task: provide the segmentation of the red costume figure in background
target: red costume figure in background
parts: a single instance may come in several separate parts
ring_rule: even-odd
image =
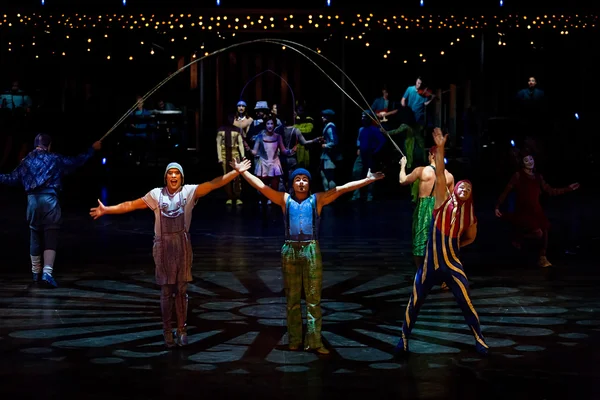
[[[564,188],[556,189],[547,184],[541,175],[533,170],[535,165],[533,156],[525,152],[521,156],[521,163],[522,169],[514,174],[496,204],[495,215],[509,221],[515,230],[515,237],[513,241],[514,246],[520,249],[521,241],[525,238],[541,239],[538,263],[540,267],[548,267],[552,265],[546,258],[546,253],[548,242],[548,231],[550,227],[550,223],[543,210],[539,200],[542,190],[551,196],[559,195],[579,189],[579,183],[574,183]],[[499,209],[509,193],[514,190],[516,194],[516,202],[514,211],[509,213],[501,213]]]

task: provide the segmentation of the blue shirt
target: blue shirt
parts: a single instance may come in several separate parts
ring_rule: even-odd
[[[415,118],[416,122],[422,124],[425,122],[425,104],[429,99],[423,96],[419,95],[417,91],[416,86],[409,86],[405,92],[403,98],[407,99],[407,106],[413,111]]]
[[[289,196],[286,204],[285,227],[285,240],[298,241],[318,240],[319,223],[320,219],[317,213],[317,202],[316,195],[313,194],[299,204],[292,196]]]
[[[378,98],[377,97],[371,106],[371,109],[376,112],[379,111],[386,109],[385,110],[391,111],[390,103],[389,99],[385,100],[382,96]]]
[[[361,155],[372,155],[377,153],[381,150],[385,143],[386,139],[381,131],[377,127],[373,126],[366,127],[362,127],[359,129],[359,133],[357,141],[357,145],[360,149]]]
[[[61,180],[62,176],[71,172],[82,165],[93,156],[95,149],[91,148],[86,152],[74,157],[69,157],[39,149],[33,150],[24,158],[16,169],[11,174],[0,174],[0,184],[10,185],[14,186],[22,184],[26,192],[31,192],[37,189],[48,188],[54,189],[58,192],[62,187]]]

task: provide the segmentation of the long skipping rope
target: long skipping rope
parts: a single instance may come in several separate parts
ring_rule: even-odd
[[[224,52],[231,49],[241,46],[256,43],[271,43],[279,45],[286,44],[286,46],[304,57],[318,69],[328,78],[329,78],[336,87],[357,106],[362,110],[364,110],[342,87],[313,60],[301,51],[293,46],[298,46],[304,48],[312,52],[326,60],[345,76],[360,95],[370,111],[374,114],[374,112],[358,88],[342,69],[326,57],[304,45],[292,41],[280,39],[257,39],[255,40],[247,41],[234,44],[215,51],[209,54],[199,58],[185,65],[172,74],[165,78],[128,109],[126,113],[109,129],[100,140],[101,142],[116,129],[135,109],[140,101],[145,101],[166,83],[180,73],[192,65],[207,58]],[[404,156],[400,148],[391,138],[378,119],[374,118],[370,113],[366,115],[379,125],[381,129],[388,137],[398,151]]]
[[[376,123],[387,136],[398,152],[404,156],[404,154],[399,147],[384,128],[379,120],[372,116],[376,114],[360,90],[347,74],[338,66],[326,57],[318,52],[304,45],[292,41],[281,39],[266,39],[266,41],[279,44],[284,43],[290,43],[305,49],[324,59],[332,65],[348,79],[348,80],[363,100],[370,112],[366,114],[372,121]],[[333,82],[336,87],[343,93],[358,107],[362,110],[364,109],[333,79],[317,64],[303,53],[292,46],[286,45],[291,49],[298,52],[301,55],[306,58],[312,63]]]

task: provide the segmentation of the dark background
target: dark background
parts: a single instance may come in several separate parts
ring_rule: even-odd
[[[102,136],[135,101],[135,95],[144,94],[179,67],[168,55],[184,56],[186,64],[194,53],[201,55],[238,42],[260,38],[293,40],[315,49],[343,68],[370,104],[381,93],[380,87],[387,83],[392,99],[400,100],[407,86],[413,85],[417,76],[423,76],[429,88],[448,90],[451,83],[458,86],[456,148],[449,149],[451,166],[463,174],[489,183],[489,175],[495,179],[492,190],[497,192],[512,171],[509,159],[513,136],[518,147],[522,142],[509,119],[514,113],[514,97],[517,91],[526,87],[528,76],[535,75],[548,100],[549,110],[545,123],[536,134],[544,139],[544,153],[539,156],[538,166],[559,185],[573,180],[573,173],[565,165],[583,166],[584,175],[593,174],[597,139],[594,116],[600,102],[595,94],[600,88],[596,77],[598,28],[570,29],[568,35],[560,35],[561,28],[526,29],[503,25],[497,27],[491,24],[479,30],[412,29],[387,32],[381,29],[365,30],[364,40],[346,40],[346,36],[357,36],[347,25],[344,30],[276,31],[248,30],[222,39],[212,32],[189,29],[175,29],[164,34],[143,30],[104,29],[70,30],[55,26],[49,39],[44,37],[41,26],[16,29],[0,25],[0,87],[8,89],[13,79],[19,79],[23,88],[32,94],[36,108],[32,131],[48,131],[54,135],[56,150],[73,153]],[[347,81],[344,87],[361,108],[346,98],[330,79],[343,84],[340,72],[320,60],[319,64],[331,79],[300,55],[275,45],[263,43],[241,47],[204,60],[204,117],[201,122],[196,152],[184,156],[193,158],[199,177],[206,179],[219,173],[214,148],[214,130],[224,122],[218,118],[232,111],[242,92],[251,112],[257,99],[279,104],[284,113],[292,113],[292,99],[307,101],[309,113],[318,120],[320,109],[331,108],[338,112],[338,124],[345,157],[345,180],[350,178],[361,111],[367,105]],[[396,3],[391,7],[377,1],[361,6],[343,7],[336,0],[331,8],[324,7],[325,2],[303,2],[301,10],[281,2],[224,2],[219,8],[213,2],[165,1],[128,1],[124,8],[119,1],[90,1],[84,3],[48,0],[43,8],[37,2],[9,1],[5,13],[73,13],[77,12],[156,13],[157,17],[189,12],[195,15],[218,15],[226,10],[230,15],[262,13],[283,17],[289,13],[336,12],[343,18],[373,12],[377,20],[393,14],[412,16],[429,15],[463,17],[483,16],[491,22],[518,12],[531,18],[552,13],[597,19],[591,14],[595,11],[588,2],[545,2],[542,7],[533,2],[507,2],[503,8],[493,1],[428,2],[421,8],[417,1]],[[477,107],[479,150],[478,166],[459,164],[465,92],[469,80],[472,88],[471,103]],[[161,95],[178,106],[192,111],[199,108],[200,90],[189,90],[190,71],[185,71],[166,84],[148,103],[152,104]],[[248,83],[255,75],[269,69],[280,75],[285,73],[294,93],[281,98],[281,80],[274,74],[264,74],[260,80],[262,99],[256,98],[256,82]],[[104,144],[108,155],[121,134],[116,130]],[[188,119],[189,136],[195,136],[193,120]],[[103,166],[97,166],[99,175],[112,174]],[[86,52],[86,38],[92,38],[91,52]],[[215,98],[218,86],[222,101],[221,109]],[[35,48],[29,45],[32,35],[37,35]],[[427,55],[427,62],[421,62],[418,53]],[[386,49],[393,50],[388,59],[383,58]],[[65,36],[71,31],[69,40],[61,38],[60,28]],[[506,44],[498,46],[499,32]],[[485,149],[481,145],[492,142],[496,145]],[[11,52],[7,51],[7,42],[13,43]],[[103,40],[105,32],[110,32],[110,39]],[[449,45],[457,37],[462,42]]]

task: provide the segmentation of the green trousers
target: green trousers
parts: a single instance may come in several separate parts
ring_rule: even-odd
[[[301,290],[304,285],[304,289],[307,312],[307,328],[304,343],[304,348],[317,349],[322,347],[321,335],[322,315],[320,307],[322,286],[322,259],[318,241],[299,242],[286,241],[282,248],[282,264],[284,284],[287,306],[287,323],[289,344],[299,346],[302,342]]]
[[[425,252],[431,229],[431,223],[433,216],[433,212],[435,204],[435,196],[431,196],[427,197],[419,198],[413,214],[412,227],[413,255],[418,256],[425,256]]]

